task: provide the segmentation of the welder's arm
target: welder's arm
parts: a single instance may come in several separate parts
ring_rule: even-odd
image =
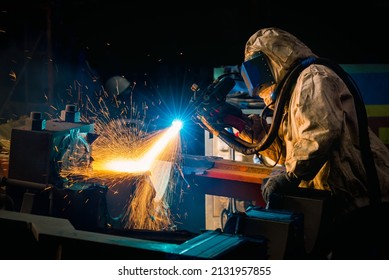
[[[259,143],[265,136],[270,126],[266,121],[257,114],[248,115],[242,113],[241,109],[226,102],[221,106],[216,109],[212,110],[212,114],[209,116],[204,116],[208,122],[217,123],[227,127],[233,128],[237,130],[236,136],[249,143]]]
[[[194,113],[191,119],[204,129],[215,135],[219,135],[224,128],[235,128],[238,132],[234,136],[238,137],[248,143],[253,144],[259,144],[265,137],[270,125],[262,118],[257,114],[247,115],[242,113],[241,109],[223,100],[218,100],[218,102],[213,102],[207,99],[197,97],[192,99],[191,103],[194,108]],[[281,150],[282,145],[277,137],[268,149],[261,152],[262,155],[271,159],[281,164],[284,162],[284,158],[281,153],[282,149]]]

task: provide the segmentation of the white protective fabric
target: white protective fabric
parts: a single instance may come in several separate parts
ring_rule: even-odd
[[[369,204],[366,174],[359,149],[357,116],[352,95],[342,80],[328,67],[317,64],[312,64],[301,73],[297,80],[278,133],[281,141],[277,139],[269,149],[262,152],[266,156],[270,157],[275,160],[280,157],[279,162],[285,164],[286,170],[293,173],[303,180],[301,186],[330,190],[347,201],[346,206],[349,210]],[[258,51],[263,52],[269,59],[273,69],[276,83],[281,80],[296,61],[302,58],[317,57],[307,46],[294,36],[283,30],[276,28],[265,28],[258,31],[250,37],[246,44],[245,51],[245,61]],[[378,137],[371,130],[369,135],[377,169],[383,201],[389,201],[389,151]],[[270,101],[270,90],[258,93],[264,100],[267,105]]]

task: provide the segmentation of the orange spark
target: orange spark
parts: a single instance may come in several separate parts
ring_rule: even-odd
[[[95,182],[108,187],[107,199],[113,205],[118,205],[117,201],[121,202],[120,214],[122,227],[134,229],[165,230],[172,226],[166,192],[170,182],[172,167],[180,147],[179,134],[180,126],[172,126],[163,130],[147,133],[142,125],[143,121],[135,121],[122,118],[110,120],[108,110],[102,110],[101,114],[103,118],[95,120],[95,132],[100,136],[91,144],[91,155],[93,159],[89,167],[85,166],[74,166],[60,171],[63,177],[70,178],[69,185],[71,186],[81,179],[86,182]],[[101,104],[103,109],[105,105],[103,101]]]

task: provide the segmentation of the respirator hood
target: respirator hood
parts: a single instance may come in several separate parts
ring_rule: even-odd
[[[275,83],[279,83],[292,68],[300,61],[308,57],[317,57],[306,45],[293,35],[283,30],[276,28],[262,28],[251,36],[246,43],[244,55],[244,62],[242,66],[247,62],[251,61],[257,57],[264,56],[269,67]],[[261,79],[267,81],[265,76]],[[247,68],[246,64],[243,68]]]

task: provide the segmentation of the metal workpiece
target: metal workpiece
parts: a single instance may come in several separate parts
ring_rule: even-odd
[[[87,143],[97,137],[87,136],[94,133],[94,129],[93,124],[85,123],[79,123],[63,122],[56,120],[48,120],[46,123],[46,129],[39,131],[30,129],[23,127],[12,128],[10,146],[8,178],[39,183],[56,185],[58,182],[58,176],[61,166],[62,156],[67,155],[66,151],[70,149],[69,145],[75,144],[75,142],[78,139],[87,146],[91,144]],[[74,141],[68,141],[71,134],[78,136],[72,138]]]
[[[30,113],[30,117],[25,120],[25,128],[33,131],[41,131],[46,129],[46,120],[42,118],[42,116],[41,112],[38,112],[34,111]]]
[[[67,106],[66,104],[65,110],[63,110],[62,109],[60,118],[62,121],[75,123],[76,122],[80,122],[80,120],[81,116],[79,111],[78,110],[77,105],[72,104],[68,104]]]

